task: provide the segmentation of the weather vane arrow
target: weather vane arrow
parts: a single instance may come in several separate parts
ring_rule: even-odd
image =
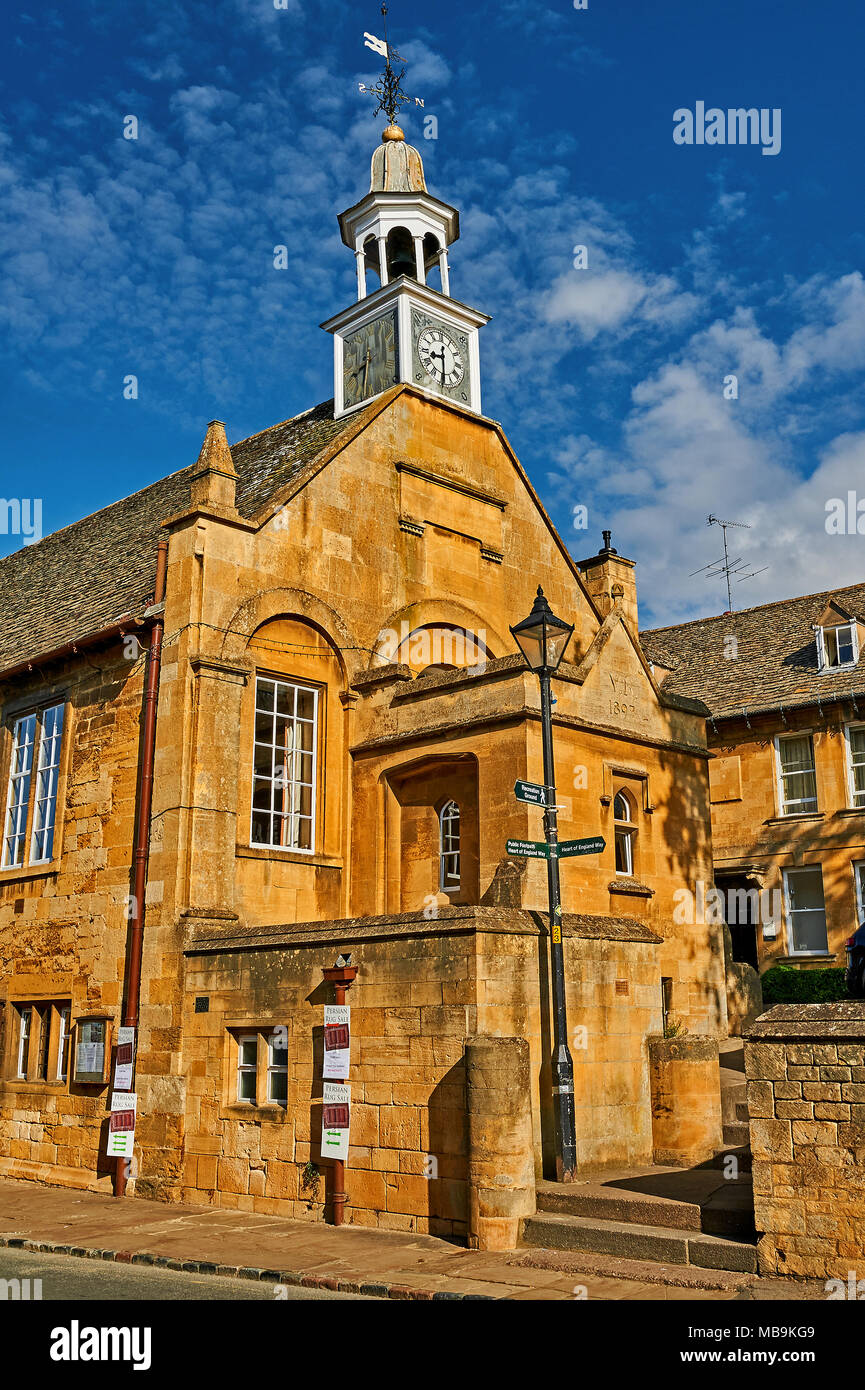
[[[389,43],[387,36],[387,21],[388,7],[384,3],[380,9],[384,20],[385,38],[381,39],[364,30],[364,45],[385,58],[385,70],[376,85],[371,87],[359,82],[359,89],[361,93],[373,95],[378,98],[378,104],[373,114],[378,115],[382,110],[387,114],[390,124],[394,125],[402,107],[413,104],[424,108],[424,99],[417,97],[413,98],[405,94],[401,85],[405,72],[404,60]],[[394,63],[403,65],[397,73],[392,63],[392,58]]]

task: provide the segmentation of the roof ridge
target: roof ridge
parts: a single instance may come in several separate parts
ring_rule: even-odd
[[[865,580],[854,584],[801,595],[796,595],[743,609],[726,612],[720,615],[716,614],[680,623],[676,623],[653,629],[644,629],[640,634],[641,638],[679,630],[700,624],[729,619],[791,604],[821,598],[829,600],[840,594],[848,593],[855,589],[865,588]]]
[[[296,422],[324,407],[334,403],[334,398],[332,397],[292,417],[287,418],[241,439],[228,447],[231,449],[238,447],[287,424]]]

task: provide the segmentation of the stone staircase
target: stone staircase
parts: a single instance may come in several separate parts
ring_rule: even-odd
[[[705,1163],[689,1169],[660,1166],[587,1174],[568,1186],[542,1180],[537,1186],[537,1212],[524,1222],[522,1247],[547,1252],[546,1263],[555,1258],[552,1252],[579,1254],[588,1269],[594,1256],[609,1271],[609,1257],[615,1257],[625,1267],[636,1261],[704,1271],[726,1271],[752,1275],[757,1269],[745,1079],[741,1064],[741,1040],[724,1045],[721,1070],[723,1139],[726,1147]]]

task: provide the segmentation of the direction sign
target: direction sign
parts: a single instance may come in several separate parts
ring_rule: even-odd
[[[565,857],[603,852],[606,843],[603,837],[590,837],[581,839],[560,842],[558,846],[559,857]]]
[[[514,786],[514,791],[517,799],[526,803],[546,807],[547,799],[546,788],[538,784],[517,780]]]
[[[549,858],[549,846],[545,843],[514,839],[509,839],[506,844],[507,853],[518,857]]]

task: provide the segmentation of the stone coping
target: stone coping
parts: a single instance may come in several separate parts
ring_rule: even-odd
[[[865,999],[815,1004],[778,1004],[758,1017],[744,1036],[748,1040],[813,1038],[818,1040],[828,1038],[865,1038]]]
[[[234,926],[230,932],[215,932],[202,922],[196,931],[187,933],[183,954],[190,955],[286,947],[319,946],[331,943],[343,946],[352,942],[476,933],[493,933],[515,935],[549,935],[546,914],[518,909],[475,906],[439,907],[436,917],[427,918],[423,911],[322,922],[310,922],[253,928],[240,932]],[[563,937],[624,941],[656,945],[663,939],[657,932],[634,918],[587,914],[565,914],[563,918]]]

